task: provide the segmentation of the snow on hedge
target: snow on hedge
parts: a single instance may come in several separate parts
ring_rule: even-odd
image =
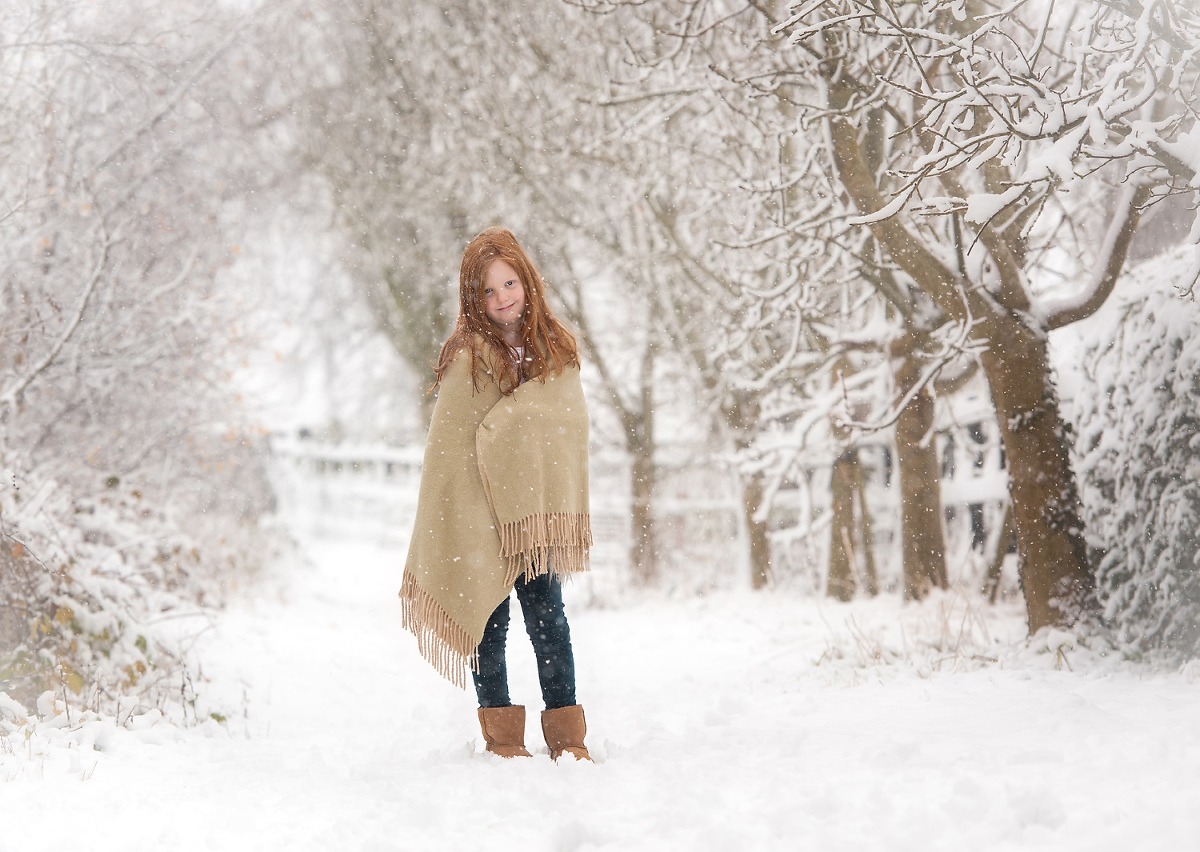
[[[145,494],[113,478],[111,487],[85,495],[54,481],[43,480],[30,500],[5,499],[0,524],[0,695],[29,709],[48,692],[78,707],[116,717],[156,708],[181,724],[195,721],[194,701],[200,680],[199,665],[190,651],[196,636],[207,630],[231,589],[252,576],[272,539],[250,524],[241,527],[225,517],[214,531],[192,523],[189,530]]]
[[[1130,272],[1104,312],[1082,327],[1084,338],[1079,350],[1074,426],[1077,432],[1077,470],[1082,482],[1088,540],[1096,559],[1098,592],[1106,619],[1131,651],[1163,651],[1169,656],[1191,656],[1200,652],[1200,306],[1176,288],[1185,286],[1192,253],[1191,249],[1149,261]]]

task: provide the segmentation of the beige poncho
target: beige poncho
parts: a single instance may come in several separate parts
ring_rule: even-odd
[[[561,375],[525,382],[507,397],[501,394],[485,356],[481,365],[481,389],[475,391],[470,374],[470,352],[461,350],[443,376],[434,410],[423,465],[418,508],[400,592],[404,627],[417,635],[420,653],[446,678],[465,688],[467,666],[475,668],[475,653],[490,614],[509,595],[517,578],[549,572],[562,576],[587,570],[591,540],[588,497],[588,421],[578,367],[568,367]]]

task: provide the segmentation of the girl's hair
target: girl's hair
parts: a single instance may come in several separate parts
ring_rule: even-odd
[[[461,349],[470,349],[470,371],[475,390],[480,389],[479,364],[485,348],[491,351],[499,374],[496,378],[503,394],[511,394],[522,380],[512,350],[486,315],[483,282],[485,271],[496,260],[506,261],[519,275],[526,300],[519,333],[524,353],[524,378],[544,381],[550,371],[559,376],[568,365],[579,365],[578,349],[574,337],[551,313],[544,296],[545,285],[534,264],[510,231],[499,226],[485,230],[473,239],[465,249],[460,269],[460,311],[455,328],[443,346],[434,369],[437,377],[433,390],[439,385],[451,362]]]

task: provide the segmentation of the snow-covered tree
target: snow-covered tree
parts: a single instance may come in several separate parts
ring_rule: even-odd
[[[806,128],[826,134],[837,179],[860,213],[851,223],[867,227],[898,272],[912,281],[952,321],[969,328],[971,341],[986,345],[979,358],[989,382],[1005,444],[1030,630],[1075,619],[1089,605],[1094,581],[1087,562],[1075,484],[1046,356],[1045,333],[1088,315],[1106,298],[1123,264],[1142,209],[1159,196],[1192,190],[1196,60],[1200,34],[1195,14],[1180,4],[1032,3],[1000,8],[983,3],[871,4],[815,1],[803,4],[781,28],[803,52],[795,72],[823,95],[804,110]],[[877,115],[892,142],[882,169],[871,169],[864,132]]]
[[[898,416],[913,419],[930,381],[952,360],[981,363],[989,382],[1006,447],[1030,628],[1073,619],[1090,604],[1092,584],[1078,518],[1078,499],[1045,355],[1044,333],[1086,316],[1103,302],[1123,264],[1145,207],[1195,188],[1196,16],[1184,4],[1057,3],[1052,0],[1001,7],[981,1],[914,4],[832,2],[742,4],[723,0],[572,0],[595,12],[647,25],[639,66],[670,69],[642,93],[661,102],[660,115],[680,114],[706,92],[747,119],[743,138],[714,133],[711,121],[697,125],[717,141],[702,149],[705,162],[760,163],[745,187],[776,202],[777,217],[749,216],[740,221],[753,232],[739,242],[761,250],[775,240],[775,257],[820,258],[851,254],[853,275],[869,280],[904,318],[903,329],[883,334],[917,362],[900,359],[894,383],[910,404]],[[810,271],[790,284],[750,287],[795,314],[818,276]],[[751,320],[752,333],[763,333],[767,351],[782,349],[769,322]],[[770,43],[762,24],[780,38],[772,61],[753,45]],[[766,181],[764,165],[776,168],[776,181]],[[768,308],[760,314],[768,320],[785,312]],[[922,433],[910,422],[897,435]],[[913,521],[937,512],[910,512]],[[788,136],[787,122],[804,134]]]
[[[830,444],[829,415],[846,402],[831,371],[847,353],[854,352],[856,381],[869,383],[893,369],[894,398],[915,401],[873,421],[887,429],[895,419],[903,482],[919,482],[903,500],[905,590],[914,597],[945,579],[938,489],[927,487],[933,463],[913,461],[933,451],[927,441],[933,409],[930,382],[947,360],[933,332],[944,319],[928,299],[892,273],[869,235],[847,227],[844,220],[853,213],[836,182],[824,140],[798,132],[800,106],[818,95],[810,83],[798,82],[791,58],[773,29],[787,17],[784,4],[599,2],[579,2],[603,20],[614,19],[627,58],[605,107],[624,111],[626,125],[646,141],[646,150],[670,152],[655,171],[664,175],[651,196],[663,239],[683,270],[663,292],[675,340],[684,342],[705,388],[714,419],[740,456],[755,586],[764,584],[771,574],[768,523],[774,495],[783,482],[800,475],[801,459]],[[875,120],[871,151],[881,158],[887,147],[880,121]],[[888,391],[876,393],[875,409],[888,409]]]

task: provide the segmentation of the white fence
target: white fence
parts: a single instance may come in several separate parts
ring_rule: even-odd
[[[422,450],[414,447],[397,448],[380,445],[328,444],[316,441],[274,436],[271,440],[272,477],[281,513],[299,534],[316,537],[359,538],[386,544],[397,544],[407,540],[414,517],[421,470]]]
[[[418,446],[398,448],[381,445],[330,444],[284,436],[271,437],[272,477],[281,513],[299,535],[322,538],[350,538],[399,547],[408,540],[416,510],[423,450]],[[681,462],[660,468],[656,503],[657,549],[666,567],[683,569],[666,573],[687,577],[689,586],[722,584],[714,572],[726,573],[738,566],[737,493],[733,478],[717,469]],[[590,471],[593,539],[592,573],[581,583],[588,594],[608,596],[627,582],[630,539],[630,469],[626,455],[601,451],[592,453]]]
[[[300,535],[325,538],[350,538],[397,546],[407,542],[415,514],[423,451],[419,446],[333,444],[276,435],[271,439],[272,475],[282,514]],[[706,459],[693,459],[681,451],[667,451],[658,468],[655,502],[656,544],[665,584],[693,591],[744,584],[748,575],[738,482],[732,472]],[[937,440],[943,463],[942,490],[952,562],[964,558],[980,523],[992,530],[1002,519],[1005,485],[1002,456],[995,435],[981,433],[964,439],[960,431],[957,441],[946,432]],[[817,588],[821,585],[827,550],[828,471],[822,465],[810,470],[805,481],[778,493],[772,518],[776,580]],[[604,450],[592,453],[590,470],[593,537],[592,573],[582,584],[589,594],[607,598],[626,585],[629,573],[630,517],[630,464],[624,453]],[[894,585],[899,581],[898,491],[889,451],[880,445],[863,447],[862,456],[873,510],[877,560],[883,585]]]

